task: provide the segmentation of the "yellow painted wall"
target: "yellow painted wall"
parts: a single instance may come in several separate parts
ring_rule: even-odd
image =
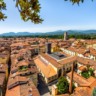
[[[57,46],[55,47],[54,47],[50,50],[53,52],[58,52],[59,51],[59,47]]]

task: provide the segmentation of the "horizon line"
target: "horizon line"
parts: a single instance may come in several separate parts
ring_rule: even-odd
[[[96,29],[79,29],[81,30],[77,29],[74,29],[62,30],[63,29],[59,30],[47,31],[41,32],[43,31],[39,31],[35,32],[37,31],[32,32],[28,31],[9,31],[0,33],[0,34],[9,33],[20,33],[24,32],[33,33],[45,33],[58,31],[85,31],[92,30],[96,30]]]

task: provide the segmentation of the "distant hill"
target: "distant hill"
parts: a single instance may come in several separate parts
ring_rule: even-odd
[[[47,32],[44,33],[40,32],[20,32],[14,33],[16,32],[9,32],[1,34],[0,35],[1,36],[31,36],[29,35],[36,36],[44,35],[42,36],[47,35],[63,35],[65,33],[63,32],[68,32],[68,34],[96,34],[96,30],[68,30],[62,31],[64,30],[57,30],[59,31]]]

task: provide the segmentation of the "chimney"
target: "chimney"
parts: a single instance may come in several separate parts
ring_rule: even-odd
[[[58,93],[58,89],[56,85],[53,85],[52,88],[52,96],[56,96]]]
[[[73,62],[71,70],[71,75],[69,88],[69,92],[72,93],[72,89],[73,79],[74,67],[74,63],[76,62]]]
[[[46,53],[51,54],[51,43],[47,43],[46,46]]]

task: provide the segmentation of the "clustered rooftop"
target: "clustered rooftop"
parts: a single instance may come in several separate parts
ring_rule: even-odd
[[[74,96],[91,96],[92,94],[92,92],[96,86],[96,40],[78,40],[72,39],[68,40],[54,39],[49,39],[51,40],[40,38],[0,38],[0,91],[0,96],[40,96],[40,94],[37,88],[38,84],[38,75],[40,72],[42,76],[43,76],[46,83],[49,84],[57,79],[62,76],[66,77],[69,83],[71,82],[72,78],[72,73],[73,73],[73,77],[73,81],[76,87],[74,91],[71,95]],[[88,67],[94,70],[94,76],[90,76],[90,77],[86,79],[87,78],[82,77],[81,73],[84,71],[86,71]],[[69,94],[64,94],[60,96],[69,96]],[[74,72],[73,72],[72,71],[72,67],[74,63]]]

